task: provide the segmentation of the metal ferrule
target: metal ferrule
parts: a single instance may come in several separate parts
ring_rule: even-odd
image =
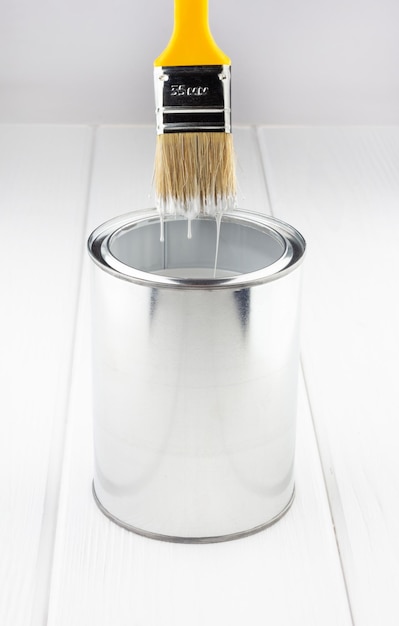
[[[231,132],[231,67],[227,65],[205,65],[201,66],[154,67],[154,79],[156,110],[157,134],[184,132]]]

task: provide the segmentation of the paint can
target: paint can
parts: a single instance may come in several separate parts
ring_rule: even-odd
[[[102,512],[121,526],[152,538],[185,542],[207,542],[227,540],[253,533],[275,522],[287,511],[293,500],[297,377],[299,365],[299,310],[302,260],[305,252],[305,240],[294,227],[265,215],[239,210],[224,214],[219,231],[215,219],[204,217],[192,221],[192,237],[187,239],[187,220],[167,217],[164,224],[164,241],[160,241],[159,216],[155,210],[145,210],[118,217],[96,228],[87,242],[92,261],[93,391],[95,468],[93,486],[94,497]],[[219,237],[216,275],[214,269],[218,233]]]

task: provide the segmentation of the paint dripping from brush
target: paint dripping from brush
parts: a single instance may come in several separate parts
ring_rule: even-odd
[[[192,239],[192,219],[190,218],[188,218],[187,237],[188,239]]]
[[[163,213],[159,212],[160,218],[160,242],[163,243],[165,239],[164,238],[164,217]]]
[[[225,212],[233,210],[236,206],[236,198],[232,196],[227,198],[223,198],[219,197],[215,200],[210,198],[201,205],[197,198],[189,203],[184,204],[174,199],[169,198],[165,199],[157,198],[157,205],[160,221],[160,241],[162,244],[165,240],[165,219],[173,216],[175,219],[183,215],[187,220],[187,239],[192,240],[192,223],[193,219],[204,217],[214,217],[216,221],[216,242],[215,257],[213,271],[213,278],[216,278],[218,272],[217,267],[222,216]]]
[[[216,278],[217,266],[219,249],[220,233],[221,227],[222,213],[220,213],[216,215],[216,241],[215,258],[214,267],[213,278]]]

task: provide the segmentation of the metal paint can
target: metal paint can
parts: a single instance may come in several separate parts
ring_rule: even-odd
[[[93,376],[95,470],[93,492],[101,511],[121,526],[152,538],[185,542],[207,542],[227,540],[253,533],[275,522],[287,511],[293,499],[296,407],[296,394],[299,360],[299,313],[301,266],[305,251],[305,239],[291,226],[268,216],[239,210],[224,215],[220,226],[216,276],[214,270],[218,228],[214,219],[205,217],[192,221],[192,238],[187,238],[187,219],[167,218],[164,225],[164,241],[160,241],[159,216],[154,209],[121,216],[98,227],[89,238],[88,245],[92,262]]]

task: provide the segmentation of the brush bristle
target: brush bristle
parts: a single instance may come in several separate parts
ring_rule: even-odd
[[[184,215],[190,219],[203,215],[219,215],[235,207],[236,196],[235,160],[232,134],[223,132],[186,132],[182,133],[170,133],[158,135],[156,148],[154,182],[158,208],[162,214]]]

